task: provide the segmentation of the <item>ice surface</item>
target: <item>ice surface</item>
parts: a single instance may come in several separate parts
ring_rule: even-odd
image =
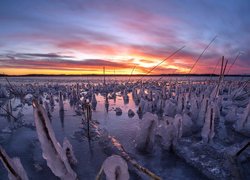
[[[204,81],[204,77],[197,81],[187,81],[187,78],[177,78],[173,80],[164,77],[165,81],[148,81],[141,83],[124,83],[116,81],[112,77],[110,82],[107,79],[105,87],[98,77],[94,82],[86,77],[70,77],[66,78],[54,77],[44,81],[41,77],[27,77],[22,79],[15,78],[11,78],[16,84],[15,86],[25,94],[31,94],[39,98],[39,104],[42,100],[45,109],[50,111],[51,115],[50,119],[57,142],[62,144],[65,136],[72,143],[78,164],[73,166],[74,170],[77,174],[79,179],[94,179],[102,163],[107,157],[118,152],[111,148],[108,150],[97,142],[100,135],[94,135],[96,126],[107,129],[110,134],[120,141],[129,155],[135,159],[143,166],[147,168],[164,179],[205,179],[199,174],[198,170],[210,177],[226,177],[224,169],[220,166],[225,161],[219,152],[223,152],[230,145],[238,143],[247,138],[245,132],[241,131],[233,131],[232,124],[228,124],[224,125],[224,118],[230,115],[232,106],[236,107],[236,115],[237,119],[242,119],[247,104],[249,100],[249,93],[246,87],[235,97],[231,99],[231,91],[227,91],[230,84],[232,91],[235,87],[240,88],[241,83],[235,82],[223,82],[216,104],[214,129],[216,134],[213,139],[214,144],[198,144],[200,141],[201,129],[205,121],[207,108],[203,112],[204,117],[201,124],[200,129],[193,128],[191,121],[196,125],[198,115],[202,109],[202,100],[209,97],[217,82],[215,81]],[[41,155],[42,151],[40,147],[41,143],[37,140],[36,131],[33,124],[34,120],[32,114],[32,106],[21,101],[21,106],[16,107],[20,102],[17,96],[17,102],[12,99],[12,114],[19,119],[17,123],[13,121],[8,121],[5,111],[1,111],[0,118],[0,143],[10,155],[19,157],[30,178],[35,179],[54,179],[56,178]],[[141,153],[135,148],[137,143],[137,136],[142,127],[147,110],[158,116],[154,135],[158,137],[161,132],[163,138],[156,138],[154,141],[153,150],[149,154]],[[93,127],[91,124],[91,140],[89,141],[84,135],[86,128],[86,124],[82,123],[82,115],[81,102],[86,101],[90,102],[96,98],[98,105],[93,113]],[[178,108],[178,96],[184,96],[184,107],[178,115],[177,111],[170,116],[164,116],[164,113],[160,113],[164,108],[166,99],[170,101]],[[119,106],[124,113],[130,109],[136,112],[140,101],[144,101],[145,109],[143,119],[140,119],[137,114],[129,119],[127,112],[117,117],[114,109]],[[181,154],[175,153],[182,157],[186,157],[188,165],[177,157],[170,151],[163,151],[169,147],[180,148],[185,153]],[[130,168],[130,179],[145,179],[148,177],[142,176],[136,169]],[[71,147],[63,145],[62,152],[68,161],[72,161],[73,157],[69,148],[66,153],[65,147]],[[59,92],[63,92],[64,114],[60,114],[60,96]],[[0,164],[0,174],[5,180],[7,177],[7,173]],[[187,133],[192,133],[188,139],[190,143],[183,143],[187,137],[183,137],[185,129]],[[125,89],[129,99],[134,101],[125,102],[123,94]],[[9,133],[1,133],[4,128],[12,129]],[[50,96],[53,95],[54,105],[50,106]],[[105,111],[105,99],[109,100],[108,106]],[[196,169],[191,168],[188,164],[195,165]],[[219,108],[222,112],[222,117],[218,112]],[[60,128],[63,120],[64,128]],[[17,115],[20,110],[22,116]],[[39,79],[39,83],[35,84],[36,80]],[[28,82],[28,84],[20,84],[23,82]],[[167,115],[172,114],[168,110]],[[1,104],[5,101],[0,99]],[[4,102],[2,107],[6,107]],[[78,110],[78,115],[74,112]],[[197,130],[193,134],[193,129]],[[94,93],[95,98],[92,98]],[[46,102],[48,106],[46,109]]]

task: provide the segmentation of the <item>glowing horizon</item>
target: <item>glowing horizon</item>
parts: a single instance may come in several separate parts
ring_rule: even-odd
[[[248,45],[250,38],[249,34],[250,22],[250,1],[211,1],[207,2],[199,1],[185,1],[181,2],[171,1],[122,1],[105,0],[101,1],[83,1],[77,0],[73,2],[68,0],[54,1],[41,0],[36,1],[26,0],[20,2],[12,2],[4,0],[0,2],[0,73],[11,75],[40,74],[103,74],[102,67],[106,66],[106,74],[130,74],[132,69],[137,66],[133,74],[143,74],[160,62],[181,46],[186,46],[183,50],[159,66],[150,74],[158,74],[187,73],[201,53],[214,36],[219,36],[207,50],[191,73],[200,74],[209,74],[213,72],[219,59],[223,56],[229,60],[229,66],[234,63],[235,58],[240,51],[241,54],[228,74],[250,74],[250,51]]]

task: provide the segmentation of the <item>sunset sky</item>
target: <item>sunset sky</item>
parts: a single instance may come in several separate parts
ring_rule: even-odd
[[[241,53],[229,74],[250,74],[250,0],[182,0],[178,1],[172,0],[56,0],[0,0],[0,73],[17,75],[22,74],[100,74],[104,65],[108,74],[130,74],[132,69],[136,66],[134,74],[141,74],[146,72],[182,46],[186,47],[155,70],[151,74],[176,73],[187,73],[209,42],[217,35],[216,39],[207,50],[191,73],[212,73],[218,61],[224,55],[231,65],[237,54]],[[219,67],[216,72],[219,73]]]

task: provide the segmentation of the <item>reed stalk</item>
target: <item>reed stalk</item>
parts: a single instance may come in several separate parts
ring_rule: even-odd
[[[194,67],[195,67],[199,60],[205,52],[215,40],[217,37],[216,35],[205,48],[196,60],[195,62],[188,73],[189,74],[190,74]]]
[[[171,54],[166,58],[164,59],[159,63],[151,69],[138,80],[137,82],[140,82],[144,77],[148,75],[160,65],[170,58],[172,57],[184,48],[186,47],[184,46],[183,46]]]
[[[7,114],[8,115],[15,119],[17,122],[18,119],[12,115],[12,114],[2,107],[0,105],[0,109],[4,110]]]
[[[95,179],[96,180],[101,180],[101,178],[103,170],[103,166],[102,165]]]

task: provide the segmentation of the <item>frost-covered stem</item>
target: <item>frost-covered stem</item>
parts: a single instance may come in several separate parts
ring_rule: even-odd
[[[92,117],[90,116],[92,116],[91,113],[91,108],[89,104],[88,104],[86,108],[87,108],[87,127],[88,135],[88,139],[90,139],[90,121]]]
[[[4,110],[7,114],[16,120],[18,119],[12,115],[12,114],[2,107],[0,105],[0,109]]]
[[[92,114],[91,107],[89,103],[85,103],[83,109],[85,111],[84,116],[85,114],[85,119],[87,122],[87,134],[89,141],[90,139],[90,122],[92,118]]]
[[[64,106],[63,101],[62,92],[59,92],[59,111],[64,111]]]
[[[238,151],[237,152],[235,155],[237,157],[246,149],[250,146],[250,141],[246,144]]]
[[[213,133],[213,118],[214,120],[213,115],[213,108],[211,108],[210,120],[210,124],[209,128],[210,130],[208,142],[209,143],[211,139],[210,138],[210,134]]]
[[[217,98],[218,96],[221,84],[223,81],[225,71],[227,66],[228,61],[227,59],[226,63],[224,67],[224,56],[222,56],[222,61],[220,75],[218,84],[217,84],[215,96],[214,98]]]

